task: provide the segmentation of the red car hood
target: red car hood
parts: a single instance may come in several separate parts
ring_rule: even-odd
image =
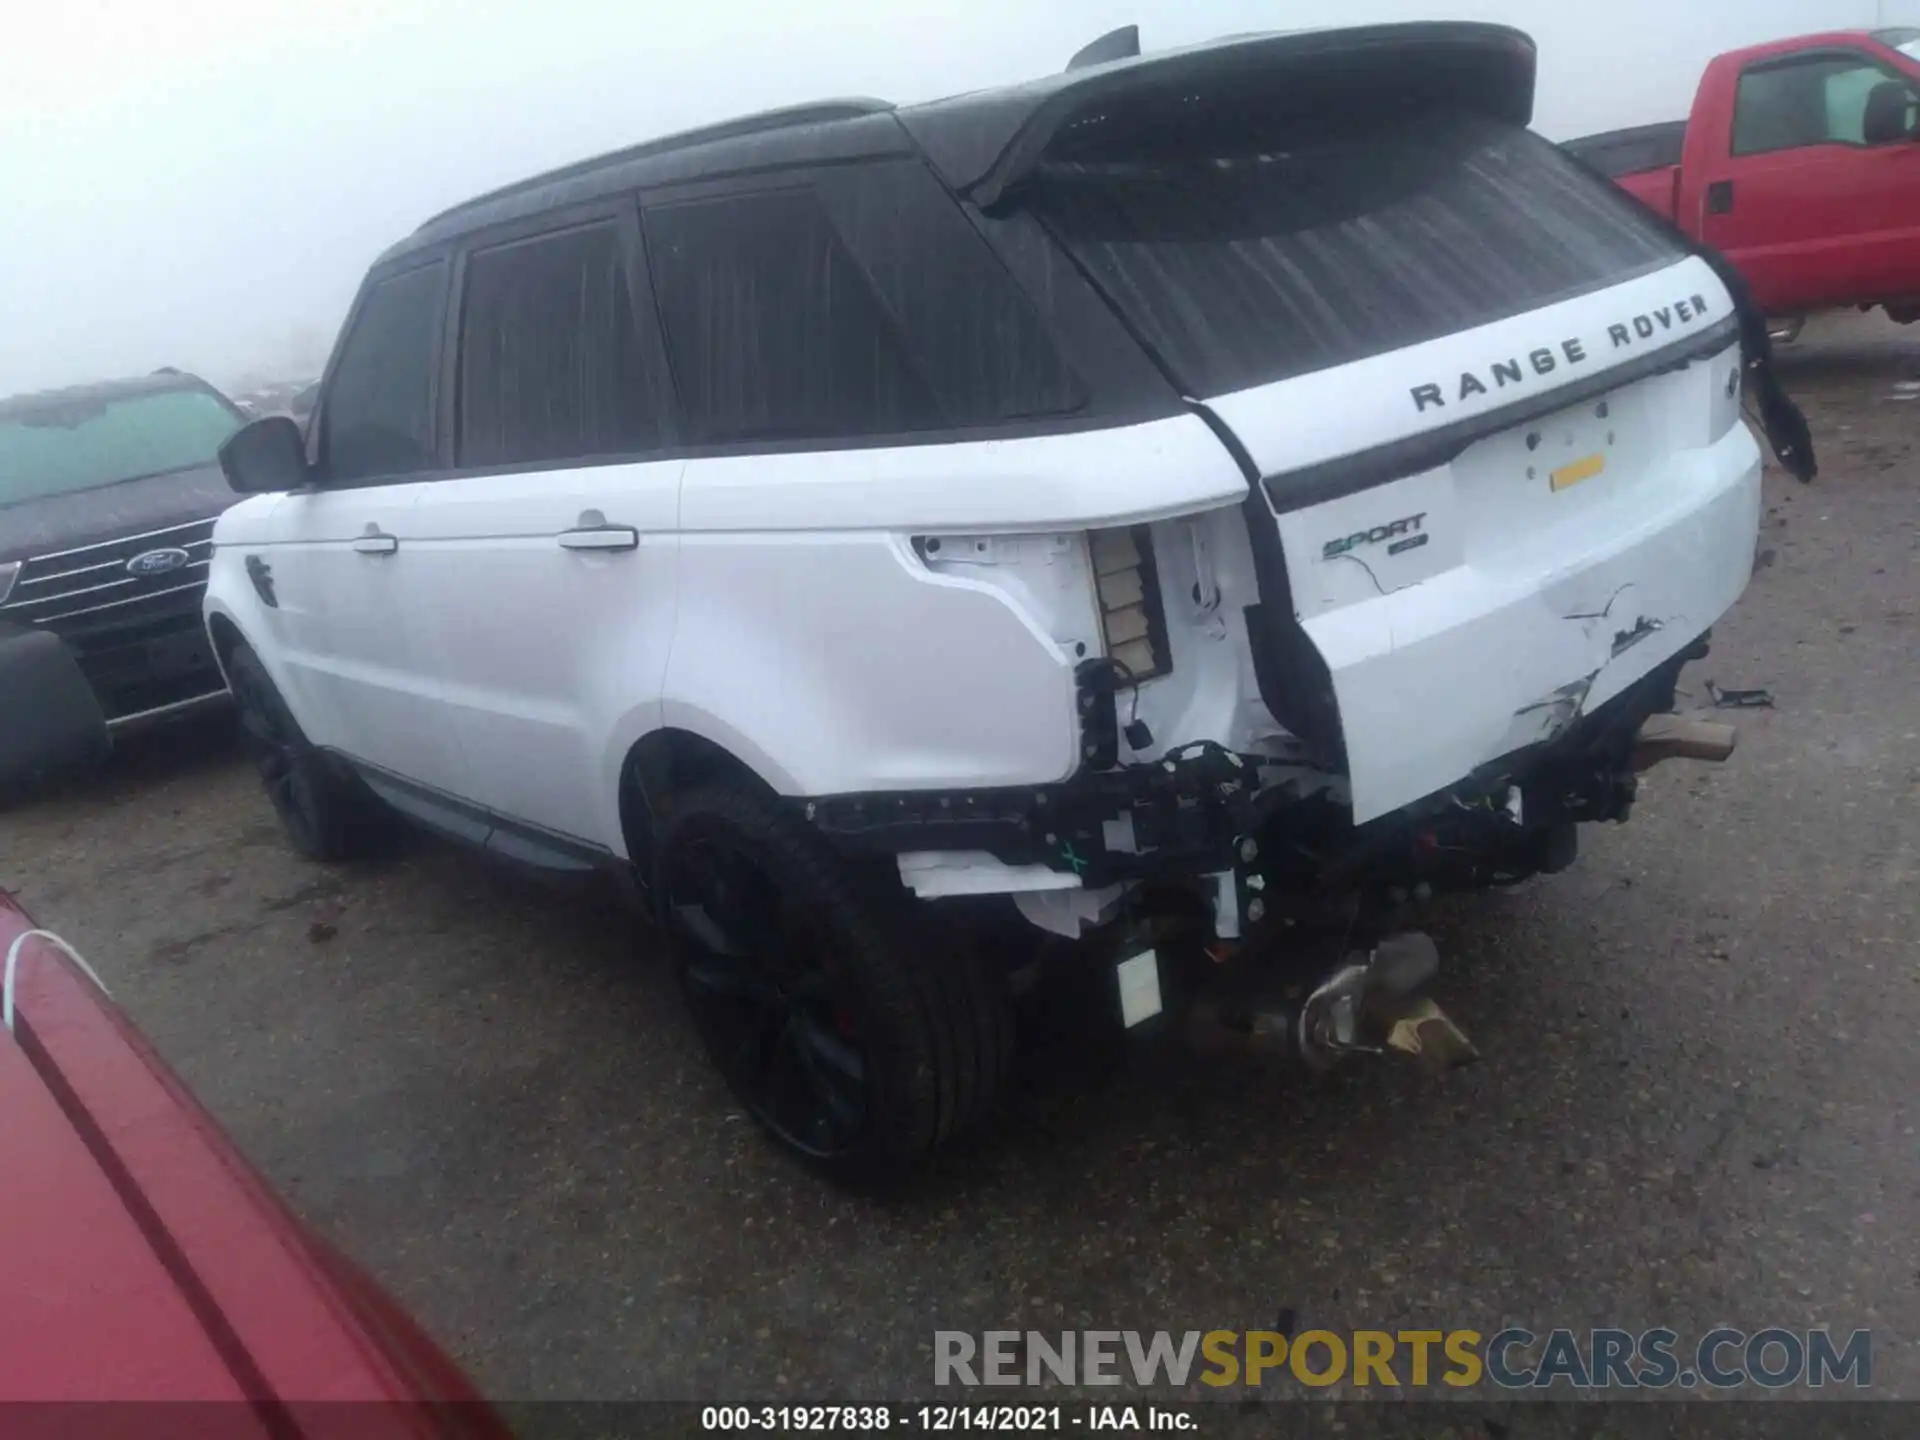
[[[0,1030],[0,1217],[0,1401],[225,1402],[214,1427],[182,1410],[139,1409],[134,1431],[287,1437],[340,1431],[349,1414],[354,1435],[506,1436],[505,1428],[461,1373],[378,1287],[305,1229],[113,1004],[56,946],[26,935],[33,922],[0,890],[0,963],[13,950],[13,1030]]]

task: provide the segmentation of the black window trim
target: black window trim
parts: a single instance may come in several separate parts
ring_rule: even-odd
[[[464,234],[453,244],[454,260],[438,374],[439,387],[436,422],[443,468],[424,478],[438,480],[647,463],[678,458],[683,429],[677,391],[649,277],[637,195],[628,193],[541,211]],[[636,337],[647,354],[648,372],[659,378],[648,400],[658,417],[661,443],[645,450],[575,458],[480,465],[461,465],[458,448],[459,346],[465,323],[467,262],[473,254],[610,223],[615,227]]]
[[[444,349],[445,319],[451,305],[454,265],[450,247],[440,246],[412,253],[390,264],[374,266],[364,279],[340,331],[318,386],[315,403],[307,421],[306,450],[314,481],[297,492],[342,491],[412,483],[440,476],[448,459],[440,424],[440,385],[445,356],[437,352],[429,366],[429,406],[434,449],[433,464],[418,471],[379,476],[365,476],[337,482],[329,480],[324,474],[326,415],[339,365],[364,314],[370,294],[381,284],[437,265],[444,270],[439,304],[442,324],[433,344]]]
[[[644,205],[748,194],[811,183],[806,177],[856,166],[923,158],[909,152],[757,167],[721,175],[674,180],[573,205],[546,209],[468,232],[426,250],[409,252],[370,271],[357,295],[320,385],[308,432],[309,460],[316,463],[322,416],[340,354],[374,284],[443,261],[447,267],[438,355],[433,378],[436,465],[418,472],[314,488],[349,489],[551,471],[563,467],[552,460],[465,467],[455,462],[458,341],[464,317],[465,265],[468,253],[614,216],[631,240],[627,253],[630,296],[644,343],[654,347],[664,385],[663,445],[654,449],[564,462],[571,469],[769,455],[820,454],[1045,438],[1127,428],[1190,415],[1192,411],[1155,370],[1151,395],[1130,383],[1119,396],[1104,371],[1087,363],[1034,296],[1001,244],[999,228],[1031,220],[1021,215],[990,223],[968,203],[956,200],[971,229],[982,239],[1084,391],[1083,404],[1074,412],[895,434],[703,442],[689,436],[654,290],[641,217]],[[1104,301],[1089,291],[1079,303],[1104,308]]]
[[[1737,143],[1741,104],[1741,89],[1748,76],[1778,70],[1792,69],[1825,61],[1844,60],[1880,70],[1887,78],[1905,84],[1916,97],[1920,97],[1920,80],[1890,64],[1885,57],[1855,46],[1833,45],[1762,58],[1743,65],[1736,77],[1734,103],[1729,118],[1728,153],[1731,159],[1748,159],[1835,147],[1855,151],[1887,149],[1896,142],[1869,143],[1828,138],[1817,142],[1755,150],[1742,150]]]

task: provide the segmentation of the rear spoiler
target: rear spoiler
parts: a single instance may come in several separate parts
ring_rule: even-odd
[[[1128,25],[1107,33],[1076,52],[1070,59],[1066,68],[1070,71],[1115,60],[1136,57],[1140,54],[1138,25]]]
[[[1536,50],[1528,35],[1506,26],[1465,22],[1395,24],[1237,38],[1142,56],[1126,56],[1124,31],[1104,37],[1082,51],[1068,71],[989,96],[967,96],[898,110],[897,116],[950,187],[985,209],[1000,203],[1052,153],[1084,143],[1089,135],[1115,124],[1159,134],[1200,123],[1232,127],[1237,117],[1309,113],[1342,101],[1372,107],[1445,102],[1524,126],[1532,119]]]

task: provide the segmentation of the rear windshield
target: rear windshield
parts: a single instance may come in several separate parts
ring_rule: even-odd
[[[1345,363],[1492,322],[1611,284],[1681,258],[1677,248],[1611,187],[1580,170],[1550,144],[1517,126],[1457,113],[1435,113],[1374,126],[1270,139],[1261,147],[1193,157],[1052,164],[1042,169],[1024,202],[1063,243],[1189,394],[1207,398]]]
[[[52,403],[44,407],[0,414],[0,507],[63,493],[83,491],[130,479],[215,463],[219,445],[243,423],[241,417],[213,394],[199,390],[175,390],[102,399],[96,398]]]

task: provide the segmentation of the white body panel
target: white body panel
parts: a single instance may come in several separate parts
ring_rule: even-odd
[[[1329,665],[1342,720],[1355,822],[1364,822],[1443,789],[1485,764],[1552,735],[1579,715],[1605,702],[1695,640],[1741,595],[1750,575],[1760,504],[1760,452],[1745,427],[1735,426],[1716,446],[1671,454],[1639,473],[1584,481],[1600,490],[1612,478],[1617,525],[1586,529],[1577,516],[1557,532],[1512,528],[1454,540],[1456,563],[1420,581],[1324,607],[1304,628]],[[1427,504],[1422,477],[1286,516],[1282,534],[1304,551],[1319,537],[1342,531],[1354,511],[1398,513]],[[1316,554],[1302,567],[1308,572],[1341,562],[1320,562]],[[1347,563],[1338,584],[1360,568]]]
[[[440,722],[437,688],[420,666],[417,624],[423,599],[408,587],[413,548],[424,538],[416,507],[433,486],[424,482],[294,494],[280,497],[265,525],[272,539],[257,551],[271,569],[278,606],[260,606],[243,571],[222,594],[238,595],[259,621],[239,626],[258,651],[274,655],[272,671],[310,740],[456,795],[468,784],[470,774],[457,740]],[[394,542],[390,554],[354,547],[381,536]],[[227,546],[231,522],[224,516],[215,531],[216,546]]]
[[[602,773],[606,736],[624,730],[645,733],[661,724],[660,692],[675,628],[678,486],[685,461],[479,475],[442,486],[421,520],[422,543],[408,548],[403,565],[413,597],[414,670],[431,707],[433,732],[456,738],[471,773],[457,794],[500,814],[570,837],[607,845],[618,833],[617,790]],[[561,534],[594,522],[635,532],[633,549],[579,550],[563,548]]]
[[[1236,504],[1247,493],[1243,476],[1201,419],[1180,417],[1134,427],[1010,441],[689,461],[683,483],[679,619],[664,691],[663,719],[724,745],[786,794],[823,795],[877,790],[962,788],[1060,781],[1079,764],[1075,667],[1098,634],[1080,533]],[[921,559],[911,541],[932,534],[944,548]]]
[[[1330,669],[1342,724],[1354,821],[1361,823],[1443,790],[1485,764],[1550,735],[1667,660],[1707,629],[1738,598],[1749,576],[1759,511],[1760,452],[1739,417],[1737,344],[1716,357],[1645,378],[1472,444],[1447,465],[1278,515],[1297,617]],[[1732,312],[1724,291],[1703,261],[1693,260],[1533,313],[1210,403],[1268,474],[1283,474],[1454,423],[1521,398],[1545,396],[1689,334],[1705,334]],[[1556,486],[1555,473],[1598,460],[1596,473]],[[1330,543],[1372,535],[1372,541],[1329,555]]]

